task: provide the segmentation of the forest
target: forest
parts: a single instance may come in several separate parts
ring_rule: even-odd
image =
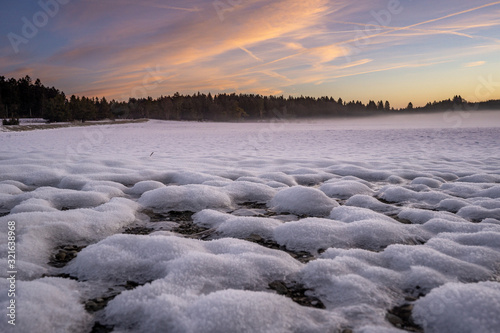
[[[109,101],[105,98],[72,96],[68,98],[65,93],[54,87],[45,87],[38,78],[33,82],[29,76],[17,79],[0,76],[0,114],[4,125],[17,124],[19,118],[42,118],[50,122],[86,121],[108,119],[131,119],[144,118],[168,120],[213,121],[229,121],[256,120],[277,118],[295,118],[359,116],[395,112],[428,112],[469,110],[500,110],[500,99],[478,103],[469,103],[460,96],[455,96],[451,99],[429,103],[423,107],[417,108],[410,102],[406,108],[394,110],[389,101],[369,101],[366,105],[360,101],[345,101],[331,97],[302,97],[265,96],[254,94],[210,94],[198,93],[191,95],[183,95],[176,93],[172,96],[162,96],[155,99],[151,97],[138,99],[130,97],[128,101]]]

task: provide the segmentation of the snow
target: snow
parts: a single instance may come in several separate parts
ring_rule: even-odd
[[[129,280],[141,283],[166,277],[185,288],[202,288],[209,289],[219,285],[244,288],[257,288],[265,281],[269,282],[282,278],[298,269],[301,265],[288,255],[279,251],[268,249],[245,241],[228,238],[208,242],[171,236],[156,235],[146,236],[124,235],[114,235],[83,250],[72,263],[65,268],[65,272],[84,280],[103,280],[123,283]],[[129,264],[123,266],[124,261]]]
[[[170,186],[153,190],[143,193],[138,202],[145,207],[164,212],[175,211],[189,211],[196,212],[208,208],[230,208],[232,204],[231,198],[227,194],[216,187],[206,185],[190,184],[192,185],[174,186]]]
[[[225,186],[224,185],[224,189],[230,196],[235,202],[257,202],[264,203],[273,198],[276,193],[275,189],[267,185],[244,181],[235,181],[237,182],[232,182]]]
[[[106,313],[109,324],[114,324],[122,332],[156,332],[160,331],[177,332],[313,332],[326,332],[338,330],[343,320],[324,311],[299,306],[285,297],[263,292],[256,292],[230,289],[218,291],[198,297],[180,296],[167,294],[163,286],[156,286],[154,293],[142,290],[138,293],[130,292],[122,294],[112,301],[106,309]],[[191,301],[185,302],[186,298],[195,298]],[[142,297],[137,298],[138,294]]]
[[[421,325],[425,331],[430,333],[437,332],[448,333],[475,332],[492,333],[497,332],[500,325],[500,318],[498,315],[500,312],[500,284],[497,282],[479,282],[481,283],[466,284],[450,283],[433,290],[425,297],[416,302],[413,314],[415,321]]]
[[[85,310],[83,305],[80,301],[81,294],[77,290],[78,282],[60,278],[43,278],[33,281],[17,281],[15,303],[16,307],[15,316],[15,326],[13,326],[4,318],[0,322],[0,331],[5,332],[56,332],[60,333],[69,332],[85,332],[92,328],[92,318]],[[10,299],[6,291],[0,295],[0,305],[5,312],[10,303]],[[2,279],[0,283],[2,291],[9,289],[6,279]]]
[[[284,212],[299,215],[322,216],[328,215],[333,208],[338,206],[339,204],[325,195],[324,193],[316,189],[302,186],[292,186],[294,187],[287,188],[280,191],[275,195],[269,203],[269,207],[274,211],[278,213],[282,213]]]
[[[340,180],[342,181],[327,182],[319,188],[328,196],[334,198],[347,199],[357,194],[372,194],[373,191],[367,186],[364,184],[356,181],[348,180]]]
[[[410,244],[415,243],[419,239],[418,232],[401,224],[395,224],[386,220],[363,220],[349,223],[345,223],[328,219],[314,218],[308,218],[297,221],[285,223],[274,229],[274,237],[278,244],[285,246],[288,250],[316,253],[320,250],[324,250],[331,247],[340,248],[358,248],[372,250],[379,250],[391,244],[400,243],[406,243]]]
[[[371,196],[367,195],[362,195],[358,194],[351,197],[346,201],[345,206],[352,206],[370,209],[371,210],[377,212],[388,214],[397,214],[401,209],[401,208],[391,205],[383,203],[375,198]]]
[[[452,128],[437,114],[402,123],[391,123],[395,118],[283,121],[279,129],[266,122],[229,124],[151,121],[143,123],[66,128],[20,132],[0,132],[0,287],[7,287],[7,222],[16,221],[16,295],[21,303],[17,331],[90,332],[95,322],[113,327],[116,332],[170,331],[175,332],[321,332],[349,330],[368,333],[401,331],[385,318],[390,308],[404,304],[413,304],[413,319],[427,332],[495,332],[499,326],[500,200],[500,128],[491,121],[480,122],[483,112],[471,114],[471,127]],[[307,306],[298,300],[295,289],[281,295],[269,285],[277,280],[303,291],[301,297],[326,309]],[[84,304],[92,299],[107,297],[114,292],[108,303],[98,312],[86,311]],[[57,253],[68,246],[78,247],[74,259],[54,265]],[[5,308],[8,301],[7,293],[0,294],[0,305]],[[0,323],[1,332],[11,329],[5,320]]]
[[[352,222],[366,220],[380,220],[400,225],[399,223],[392,218],[380,213],[371,210],[366,208],[347,206],[347,205],[332,209],[329,216],[332,220],[333,219],[349,223]]]

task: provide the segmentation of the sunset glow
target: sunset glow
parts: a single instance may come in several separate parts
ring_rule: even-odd
[[[325,0],[231,1],[227,0],[205,1],[116,0],[112,1],[72,0],[43,0],[39,2],[12,2],[3,6],[1,15],[0,75],[18,78],[26,75],[41,79],[44,84],[57,87],[68,95],[103,96],[109,99],[126,100],[130,97],[141,97],[202,92],[215,94],[225,92],[304,96],[331,96],[348,100],[389,100],[394,107],[404,107],[411,101],[416,105],[452,97],[458,93],[470,101],[500,99],[500,89],[488,89],[488,86],[500,86],[500,1],[417,1],[403,0],[349,1]]]

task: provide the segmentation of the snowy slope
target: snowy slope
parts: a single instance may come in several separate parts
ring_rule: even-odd
[[[7,222],[16,222],[17,320],[15,329],[4,320],[0,321],[0,331],[59,332],[89,332],[98,326],[117,332],[357,332],[395,332],[413,329],[428,332],[497,332],[500,325],[500,126],[497,113],[474,113],[458,124],[445,115],[293,122],[279,120],[265,123],[220,124],[151,121],[144,123],[18,132],[0,132],[0,276],[7,277]],[[5,309],[10,299],[5,291],[0,294],[0,306]],[[2,291],[10,288],[6,279],[1,280]]]

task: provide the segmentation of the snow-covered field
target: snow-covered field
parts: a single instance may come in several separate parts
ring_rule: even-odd
[[[302,332],[500,332],[500,113],[474,112],[321,121],[228,124],[149,121],[145,123],[17,132],[0,132],[0,284],[1,332]],[[8,225],[16,224],[15,269],[15,327],[8,323],[10,277],[7,258]]]

